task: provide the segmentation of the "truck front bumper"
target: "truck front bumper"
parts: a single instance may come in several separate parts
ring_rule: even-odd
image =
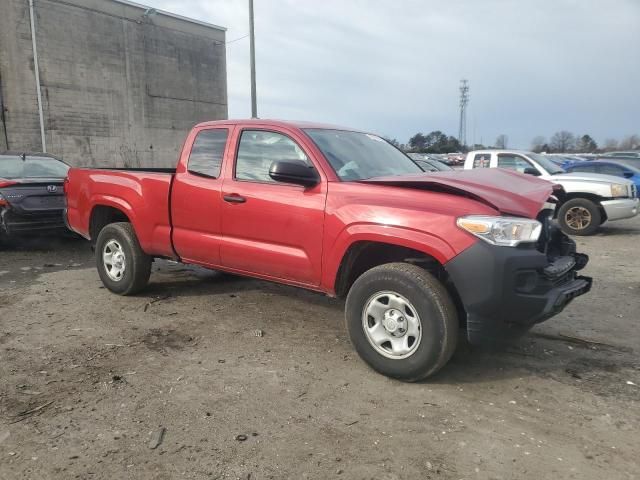
[[[592,282],[591,278],[577,275],[577,271],[584,267],[588,261],[588,256],[575,253],[575,243],[563,234],[557,234],[562,236],[561,252],[551,257],[532,246],[511,248],[491,245],[483,241],[479,241],[447,263],[445,267],[457,291],[467,315],[467,333],[470,344],[490,344],[501,343],[520,336],[534,325],[559,313],[576,297],[589,292]]]
[[[606,214],[608,221],[625,219],[635,217],[639,212],[640,198],[625,198],[625,199],[607,200],[601,202]]]

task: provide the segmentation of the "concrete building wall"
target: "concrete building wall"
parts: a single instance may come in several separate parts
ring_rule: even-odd
[[[45,125],[47,150],[73,165],[92,166],[173,166],[187,131],[199,121],[227,118],[227,98],[224,29],[178,18],[158,12],[145,15],[145,7],[116,0],[34,0],[37,48]],[[28,0],[0,0],[0,89],[4,106],[4,116],[0,116],[0,149],[41,151],[41,143]]]

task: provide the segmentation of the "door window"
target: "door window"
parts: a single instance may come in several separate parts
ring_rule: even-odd
[[[522,157],[518,155],[508,154],[498,154],[498,167],[517,171],[524,174],[526,168],[534,168],[532,164]]]
[[[567,170],[567,171],[572,172],[574,172],[595,173],[596,169],[596,165],[588,165],[578,164],[580,165],[570,166]]]
[[[228,129],[210,129],[200,131],[195,138],[190,154],[187,168],[189,172],[198,175],[215,178],[219,176],[223,157],[228,136]]]
[[[256,130],[244,130],[241,136],[238,149],[235,172],[235,178],[239,180],[266,182],[276,182],[269,175],[269,171],[274,161],[295,161],[302,162],[311,167],[309,159],[299,145],[285,135],[275,132]]]

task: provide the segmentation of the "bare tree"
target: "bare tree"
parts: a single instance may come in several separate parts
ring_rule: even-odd
[[[559,131],[554,134],[551,138],[550,147],[554,152],[558,152],[562,153],[573,150],[575,147],[575,136],[571,133],[567,131]]]
[[[535,137],[534,137],[531,143],[531,150],[534,152],[539,153],[545,150],[547,146],[546,143],[546,138],[543,136],[537,136]]]
[[[495,143],[495,147],[499,149],[506,149],[508,144],[508,136],[504,134],[500,134],[496,139]]]
[[[618,142],[616,139],[608,138],[610,139],[606,139],[604,143],[603,148],[605,151],[614,151],[618,149]]]
[[[619,147],[622,150],[635,150],[640,149],[640,136],[635,134],[627,136],[620,142]]]

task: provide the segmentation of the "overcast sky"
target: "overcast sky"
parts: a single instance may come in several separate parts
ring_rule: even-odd
[[[599,141],[640,132],[640,0],[468,0],[464,1],[372,0],[255,0],[258,112],[259,117],[321,121],[365,129],[406,142],[413,133],[440,130],[457,137],[458,123],[459,80],[469,79],[470,97],[467,119],[467,141],[492,144],[498,134],[508,134],[510,147],[528,148],[534,135],[550,136],[561,128],[580,134],[589,133]],[[226,27],[228,42],[248,34],[248,0],[138,0],[151,6]],[[250,117],[249,43],[247,38],[227,44],[229,114],[231,118]]]

